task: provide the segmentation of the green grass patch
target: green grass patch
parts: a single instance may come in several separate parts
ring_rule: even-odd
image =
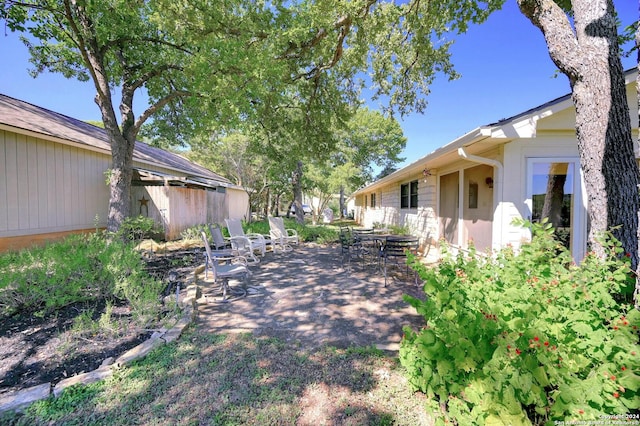
[[[430,424],[425,412],[425,397],[411,392],[397,361],[368,348],[347,350],[328,348],[311,351],[291,347],[281,340],[257,338],[250,335],[212,335],[190,330],[176,342],[159,348],[140,361],[120,371],[105,381],[66,393],[58,400],[50,399],[33,404],[22,416],[15,415],[11,421],[15,424],[82,424],[86,422],[96,425],[127,424],[199,424],[251,425],[296,424],[314,421],[320,424],[380,424],[411,425]]]

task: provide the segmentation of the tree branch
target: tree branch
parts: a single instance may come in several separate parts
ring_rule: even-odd
[[[143,86],[145,83],[154,78],[162,75],[164,71],[172,70],[181,71],[183,70],[183,67],[172,64],[164,64],[166,65],[159,66],[148,72],[144,74],[137,79],[132,82],[129,86],[134,90],[135,90]]]
[[[180,98],[184,97],[193,96],[193,92],[178,90],[173,92],[162,98],[145,110],[138,118],[135,123],[134,128],[136,134],[147,119],[169,103],[174,100]]]
[[[78,24],[74,18],[74,13],[69,0],[64,1],[65,14],[72,32],[77,36],[77,42],[79,50],[93,79],[97,92],[96,97],[96,101],[100,107],[102,113],[106,128],[112,128],[117,127],[117,121],[109,93],[109,89],[108,78],[102,62],[102,58],[98,56],[99,50],[95,38],[87,36],[92,35],[90,23],[86,21],[88,17],[83,12],[82,8],[77,8],[79,23],[82,28],[78,27]],[[74,7],[77,7],[74,1]]]
[[[580,59],[583,55],[575,33],[564,10],[552,0],[517,0],[519,7],[523,14],[529,18],[531,22],[541,30],[545,38],[550,56],[555,65],[572,80],[579,78],[581,65]]]
[[[169,47],[187,54],[191,55],[194,53],[185,47],[162,39],[147,37],[136,38],[130,37],[120,38],[112,40],[104,44],[101,49],[101,54],[106,54],[111,48],[123,46],[125,44],[132,41],[140,41],[147,42],[153,44],[157,44]]]
[[[353,24],[353,17],[349,15],[345,15],[336,21],[333,26],[334,29],[339,30],[339,34],[331,61],[317,65],[307,72],[297,74],[292,80],[296,80],[304,78],[308,80],[319,78],[322,72],[332,68],[339,62],[343,55],[344,51],[344,43],[346,38],[350,32]],[[320,28],[316,33],[313,38],[299,46],[291,44],[285,53],[277,59],[296,59],[301,57],[303,52],[308,51],[320,43],[325,38],[330,34],[323,28]],[[377,2],[377,0],[368,0],[358,14],[358,18],[365,19],[369,14],[371,6]]]

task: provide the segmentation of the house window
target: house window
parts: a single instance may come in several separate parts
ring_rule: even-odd
[[[417,208],[418,204],[418,180],[405,184],[401,184],[401,195],[400,193],[401,208]]]
[[[371,195],[371,208],[376,207],[376,194],[374,193],[372,194]]]
[[[411,182],[410,187],[410,208],[417,208],[418,206],[418,180]]]
[[[402,184],[401,187],[400,202],[401,200],[401,208],[408,208],[409,206],[409,184]]]

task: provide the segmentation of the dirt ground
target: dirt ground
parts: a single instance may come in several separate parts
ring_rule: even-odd
[[[115,358],[149,338],[155,327],[151,324],[149,329],[142,329],[130,323],[131,312],[126,304],[114,305],[111,318],[118,323],[117,331],[108,333],[79,333],[74,330],[74,324],[87,313],[91,313],[90,317],[96,322],[105,310],[105,300],[98,300],[93,302],[77,303],[44,315],[35,315],[31,313],[21,313],[8,317],[0,317],[0,390],[0,395],[49,382],[54,383],[71,376],[98,368],[105,359],[111,357]],[[145,257],[147,270],[157,278],[167,282],[166,277],[169,271],[177,272],[178,282],[183,282],[203,260],[202,251],[198,248],[172,247],[166,246],[167,250],[159,250],[157,254],[151,257]],[[168,285],[165,292],[173,294],[175,286]]]
[[[425,321],[402,299],[403,293],[422,298],[421,285],[416,285],[412,270],[407,275],[405,266],[394,268],[388,279],[388,285],[384,287],[384,277],[375,264],[363,265],[361,261],[351,263],[351,267],[342,264],[340,247],[311,244],[303,244],[286,253],[267,253],[258,265],[249,266],[252,274],[247,283],[231,282],[232,287],[245,287],[249,294],[245,297],[231,297],[227,303],[222,302],[220,289],[201,274],[199,282],[203,289],[203,296],[199,301],[198,327],[216,333],[240,333],[249,332],[259,335],[277,337],[293,344],[311,349],[324,344],[341,348],[352,346],[373,346],[393,354],[397,353],[404,324],[420,329]]]
[[[232,287],[244,287],[248,294],[244,297],[230,297],[227,303],[222,303],[219,288],[201,274],[199,280],[204,295],[199,300],[197,324],[201,332],[224,333],[253,333],[260,336],[277,337],[296,346],[310,350],[325,344],[341,348],[352,346],[375,346],[396,355],[404,324],[419,328],[425,323],[402,299],[403,293],[419,297],[423,294],[414,283],[414,276],[405,274],[405,267],[390,274],[388,286],[384,287],[384,277],[375,265],[364,265],[360,262],[352,262],[351,267],[342,264],[339,245],[323,246],[315,244],[301,244],[288,253],[267,253],[259,264],[250,266],[252,275],[247,282],[231,282]],[[41,317],[26,315],[0,319],[0,395],[47,382],[55,383],[67,377],[97,368],[105,358],[117,356],[148,338],[151,330],[123,330],[116,336],[73,337],[70,333],[75,318],[90,308],[97,319],[104,306],[73,305],[52,315]],[[182,248],[155,255],[148,263],[148,269],[161,280],[170,270],[177,271],[181,282],[202,262],[201,248]],[[128,316],[127,307],[117,307],[113,314]]]

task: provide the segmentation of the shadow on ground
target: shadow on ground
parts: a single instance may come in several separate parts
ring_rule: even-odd
[[[289,343],[309,348],[327,345],[342,348],[353,346],[374,346],[385,351],[394,352],[398,350],[404,324],[417,329],[424,325],[424,320],[402,298],[403,294],[424,298],[420,285],[416,286],[412,271],[407,275],[404,267],[396,269],[390,276],[388,286],[384,287],[384,277],[375,265],[364,265],[356,261],[350,267],[342,264],[340,246],[324,246],[313,244],[301,244],[288,253],[268,253],[259,264],[250,267],[252,275],[247,283],[231,282],[231,286],[245,286],[248,291],[247,297],[233,298],[222,304],[219,288],[201,274],[198,280],[203,289],[203,296],[198,302],[198,328],[216,333],[253,333],[259,336],[277,337]]]

